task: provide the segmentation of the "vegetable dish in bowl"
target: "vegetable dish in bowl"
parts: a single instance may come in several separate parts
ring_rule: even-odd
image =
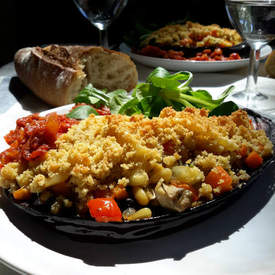
[[[248,52],[248,48],[243,42],[242,38],[236,30],[227,28],[221,28],[219,25],[215,24],[205,26],[198,23],[187,21],[184,25],[178,24],[167,25],[148,34],[145,39],[143,39],[137,49],[132,49],[135,53],[148,56],[180,60],[209,61],[217,61],[238,60],[244,57],[247,57]]]

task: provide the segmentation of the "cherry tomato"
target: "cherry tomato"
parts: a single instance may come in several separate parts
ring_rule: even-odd
[[[90,215],[98,222],[121,222],[122,220],[122,213],[115,200],[111,198],[95,198],[97,199],[92,199],[87,202],[87,205],[89,209]]]

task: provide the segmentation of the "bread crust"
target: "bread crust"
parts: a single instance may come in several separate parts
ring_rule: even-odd
[[[273,50],[267,58],[267,60],[265,62],[264,66],[265,70],[269,76],[275,78],[275,50]]]
[[[100,58],[105,62],[113,62],[114,58],[118,59],[121,64],[126,68],[129,74],[128,80],[119,87],[115,87],[116,89],[121,88],[130,91],[136,86],[138,77],[135,65],[131,60],[129,56],[123,53],[118,52],[100,47],[88,46],[67,46],[51,45],[44,48],[38,47],[34,47],[24,48],[17,51],[14,58],[15,69],[20,80],[37,96],[46,102],[54,106],[60,106],[72,103],[73,99],[78,93],[88,82],[88,80],[93,79],[90,72],[86,70],[87,62],[92,58]],[[103,88],[105,79],[103,77],[102,82],[102,86],[96,81],[92,82],[96,88]],[[93,71],[100,71],[100,62],[94,62]],[[114,88],[107,83],[111,82],[106,78],[106,89],[109,90]],[[93,65],[90,60],[89,66]]]

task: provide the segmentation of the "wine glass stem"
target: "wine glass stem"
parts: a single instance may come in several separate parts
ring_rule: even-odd
[[[108,37],[107,29],[103,29],[105,30],[99,30],[99,37],[100,45],[105,48],[109,48]]]
[[[257,88],[257,81],[259,65],[260,49],[262,47],[252,46],[251,46],[249,63],[248,74],[246,86],[246,91],[251,95],[255,95],[258,93]]]

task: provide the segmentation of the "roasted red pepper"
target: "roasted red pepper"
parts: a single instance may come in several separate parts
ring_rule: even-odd
[[[87,205],[89,209],[90,215],[98,222],[121,222],[122,220],[122,215],[121,211],[116,202],[113,198],[95,198],[97,199],[92,199],[88,201]]]

